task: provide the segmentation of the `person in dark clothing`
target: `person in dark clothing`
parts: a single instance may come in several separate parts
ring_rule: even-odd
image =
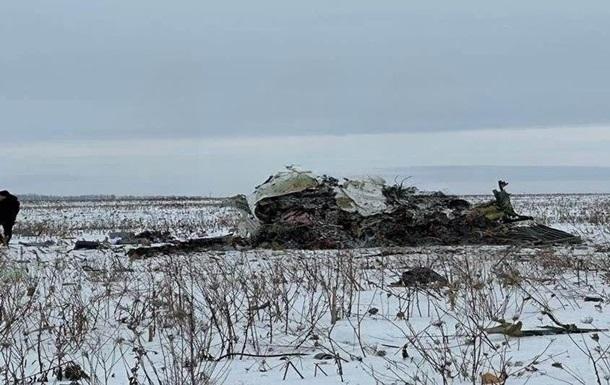
[[[0,224],[3,228],[3,235],[1,238],[4,244],[4,245],[8,246],[10,241],[12,237],[12,230],[16,220],[18,214],[20,209],[20,204],[17,197],[11,194],[8,191],[4,190],[0,192]]]

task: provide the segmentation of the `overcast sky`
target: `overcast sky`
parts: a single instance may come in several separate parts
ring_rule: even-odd
[[[200,193],[221,194],[246,190],[250,183],[290,162],[318,170],[354,173],[419,166],[472,165],[507,166],[559,166],[610,167],[610,78],[610,1],[426,1],[314,0],[295,2],[282,0],[234,1],[185,0],[172,2],[153,0],[0,1],[0,128],[4,161],[0,163],[0,185],[16,191],[46,193]],[[584,190],[610,189],[608,184],[576,184]],[[446,184],[445,188],[461,190],[457,185]]]

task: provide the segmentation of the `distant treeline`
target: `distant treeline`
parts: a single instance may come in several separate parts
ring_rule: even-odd
[[[199,200],[221,201],[227,199],[227,197],[195,196],[165,196],[153,195],[149,196],[119,195],[103,195],[105,194],[93,195],[63,196],[32,194],[21,194],[18,196],[21,201],[28,202],[53,201],[67,202],[124,201],[170,201]],[[536,193],[532,194],[510,194],[514,196],[585,196],[608,195],[607,193]],[[480,198],[488,198],[491,194],[461,194],[456,196]]]
[[[115,195],[89,195],[67,196],[44,195],[36,194],[23,194],[18,196],[21,201],[28,201],[32,202],[41,201],[55,201],[72,202],[95,201],[142,201],[146,200],[165,201],[181,201],[191,199],[202,199],[219,200],[224,198],[218,198],[199,196],[137,196],[129,195],[125,196]]]

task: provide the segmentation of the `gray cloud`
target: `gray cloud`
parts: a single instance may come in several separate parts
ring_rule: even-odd
[[[442,1],[416,2],[392,0],[377,3],[361,0],[331,2],[319,0],[297,3],[277,0],[212,2],[190,0],[178,2],[147,0],[90,2],[71,0],[0,3],[0,127],[4,141],[144,137],[171,138],[188,137],[331,134],[431,131],[610,123],[610,79],[606,72],[610,65],[610,3],[603,1],[577,2],[544,0],[536,2]]]

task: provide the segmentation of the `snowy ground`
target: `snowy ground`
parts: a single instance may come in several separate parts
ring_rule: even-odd
[[[469,384],[480,383],[480,373],[508,373],[507,384],[610,384],[610,332],[550,336],[510,337],[485,331],[500,320],[523,323],[523,330],[556,325],[553,320],[583,328],[610,329],[610,316],[606,311],[610,298],[610,195],[557,195],[513,197],[517,211],[533,215],[545,223],[581,234],[586,240],[585,245],[549,248],[479,247],[436,247],[307,252],[259,251],[167,256],[130,262],[122,245],[94,251],[72,251],[75,239],[102,240],[113,230],[168,230],[180,238],[223,234],[235,227],[234,212],[209,199],[84,202],[25,202],[11,249],[0,248],[0,384],[42,383],[67,383],[65,369],[73,361],[90,377],[79,380],[82,384],[273,384]],[[417,266],[427,266],[449,278],[449,286],[418,289],[391,286],[402,272]],[[52,246],[25,246],[19,243],[54,241]],[[601,302],[584,301],[586,297],[599,298]],[[56,381],[61,366],[63,381]],[[317,359],[319,353],[327,353],[327,358]]]

